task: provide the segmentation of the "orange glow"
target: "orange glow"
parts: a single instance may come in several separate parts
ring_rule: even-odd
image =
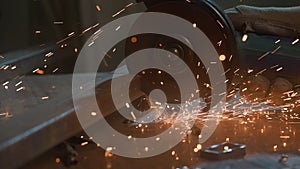
[[[96,7],[97,11],[101,11],[101,7],[98,5],[96,5]]]
[[[132,43],[137,43],[138,40],[137,37],[132,37],[131,40]]]
[[[61,161],[61,160],[58,156],[55,160],[56,163],[60,163]]]
[[[37,74],[43,75],[44,73],[44,71],[39,69],[39,70],[36,71]]]

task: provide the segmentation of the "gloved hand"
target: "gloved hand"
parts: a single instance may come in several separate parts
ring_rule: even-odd
[[[300,34],[300,19],[291,19],[297,17],[295,16],[300,16],[300,6],[290,7],[257,7],[242,5],[240,5],[226,10],[225,11],[230,18],[235,28],[240,31],[244,33],[249,32],[254,32],[258,34],[263,34],[281,36],[294,38],[298,38]]]

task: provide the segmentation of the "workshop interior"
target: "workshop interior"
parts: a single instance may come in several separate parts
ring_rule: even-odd
[[[171,169],[300,169],[300,75],[300,0],[122,0],[117,1],[99,0],[12,0],[0,3],[0,169]]]

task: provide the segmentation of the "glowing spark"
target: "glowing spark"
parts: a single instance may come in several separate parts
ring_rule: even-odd
[[[75,35],[75,32],[72,32],[67,35],[70,37]]]
[[[58,156],[55,160],[55,161],[57,164],[61,162],[60,158]]]
[[[277,72],[282,70],[283,68],[284,67],[279,67],[281,68],[276,69]]]
[[[134,3],[130,3],[126,5],[125,8],[127,8],[133,5],[134,5]]]
[[[89,46],[89,47],[93,45],[94,43],[94,41],[93,41],[87,45]]]
[[[40,99],[45,100],[49,99],[49,96],[45,96]]]
[[[280,136],[280,139],[289,139],[291,137],[289,136]]]
[[[88,142],[85,142],[81,143],[81,146],[84,146],[88,144]]]
[[[244,34],[242,38],[242,42],[246,42],[248,38],[248,35],[246,34]]]
[[[112,147],[108,147],[107,146],[106,151],[112,151],[114,149]]]
[[[273,69],[279,66],[280,65],[275,65],[271,67],[269,68],[272,69]]]
[[[134,113],[135,112],[131,112],[131,115],[134,121],[136,121],[136,117]]]
[[[201,144],[197,144],[197,146],[196,146],[198,150],[201,150],[202,149],[202,145]]]
[[[218,19],[217,22],[223,29],[224,27]]]
[[[9,68],[9,66],[7,64],[3,69],[5,70]]]
[[[53,23],[56,25],[63,25],[64,22],[62,21],[54,21]]]
[[[128,4],[122,9],[113,15],[111,16],[114,17],[115,17],[126,10],[126,9],[134,4],[135,3],[130,3]]]
[[[54,53],[52,52],[50,52],[44,55],[47,57],[51,57]]]
[[[260,57],[258,58],[258,62],[259,61],[270,54],[270,51],[267,52]]]
[[[11,70],[13,70],[17,68],[18,67],[15,66],[11,67]]]
[[[195,23],[193,23],[193,27],[196,28],[197,26],[197,24]]]
[[[229,61],[231,61],[233,57],[233,55],[230,55]]]
[[[91,27],[93,28],[97,28],[95,27],[99,26],[99,23],[96,23],[96,24]]]
[[[100,29],[98,30],[94,33],[94,35],[98,35],[102,33],[104,31]]]
[[[224,146],[224,150],[229,150],[229,146]]]
[[[225,61],[226,60],[226,56],[223,54],[219,56],[219,60],[221,61]]]
[[[96,5],[96,7],[97,11],[101,11],[101,7],[98,5]]]
[[[56,68],[51,72],[55,73],[59,68]]]
[[[261,74],[267,70],[268,69],[265,69],[261,70],[261,71],[257,73],[257,75]]]
[[[240,69],[239,68],[235,70],[234,73],[235,75]]]
[[[93,116],[96,116],[98,114],[95,112],[91,112],[92,117]]]
[[[294,45],[299,42],[299,39],[297,39],[291,43],[293,44],[291,45]]]
[[[282,46],[278,46],[275,50],[270,53],[273,54],[277,52],[281,47]]]
[[[275,44],[277,44],[282,40],[278,39],[279,40],[275,41]]]
[[[44,73],[44,71],[40,69],[39,69],[35,72],[38,74],[43,75]]]
[[[248,69],[248,73],[254,72],[253,71],[253,69]]]
[[[40,69],[38,68],[32,71],[34,72],[31,73],[35,73]]]
[[[2,85],[4,86],[10,83],[9,82],[9,81],[4,82]]]
[[[92,28],[93,27],[89,27],[83,31],[82,32],[81,34],[83,34],[91,30]]]
[[[287,145],[287,143],[285,141],[283,144],[283,147],[286,147]]]
[[[24,86],[19,88],[16,90],[18,92],[26,88]]]
[[[115,17],[126,10],[124,7],[123,9],[122,9],[111,16],[114,18]]]
[[[22,81],[19,81],[19,82],[15,84],[15,88],[16,87],[21,84],[22,84]]]
[[[121,27],[122,26],[118,26],[115,30],[116,31],[118,31]]]

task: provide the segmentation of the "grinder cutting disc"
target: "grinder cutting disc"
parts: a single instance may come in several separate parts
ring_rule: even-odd
[[[189,2],[184,0],[144,0],[144,2],[147,7],[147,12],[158,12],[170,14],[180,17],[196,25],[197,28],[204,32],[214,46],[219,55],[223,65],[226,77],[227,91],[229,90],[236,66],[237,66],[237,59],[238,59],[234,32],[230,22],[224,13],[216,5],[209,1],[205,1],[197,0]],[[204,67],[200,60],[190,48],[183,43],[170,37],[156,34],[140,34],[135,36],[128,38],[126,42],[126,56],[143,49],[152,48],[158,48],[166,50],[176,55],[185,62],[192,71],[197,81],[200,97],[204,98],[209,103],[211,92],[210,81],[207,73],[208,69]],[[139,73],[141,77],[142,83],[142,90],[148,95],[153,89],[161,89],[165,93],[168,103],[176,103],[186,101],[180,99],[181,97],[178,85],[173,78],[165,72],[154,69],[147,69]],[[162,58],[159,62],[169,64],[173,66],[177,66],[178,62],[172,59],[168,60]],[[128,69],[135,65],[135,63],[127,62]],[[190,39],[183,37],[183,38],[188,44]],[[161,72],[159,77],[156,72]],[[163,80],[164,85],[160,85]]]

